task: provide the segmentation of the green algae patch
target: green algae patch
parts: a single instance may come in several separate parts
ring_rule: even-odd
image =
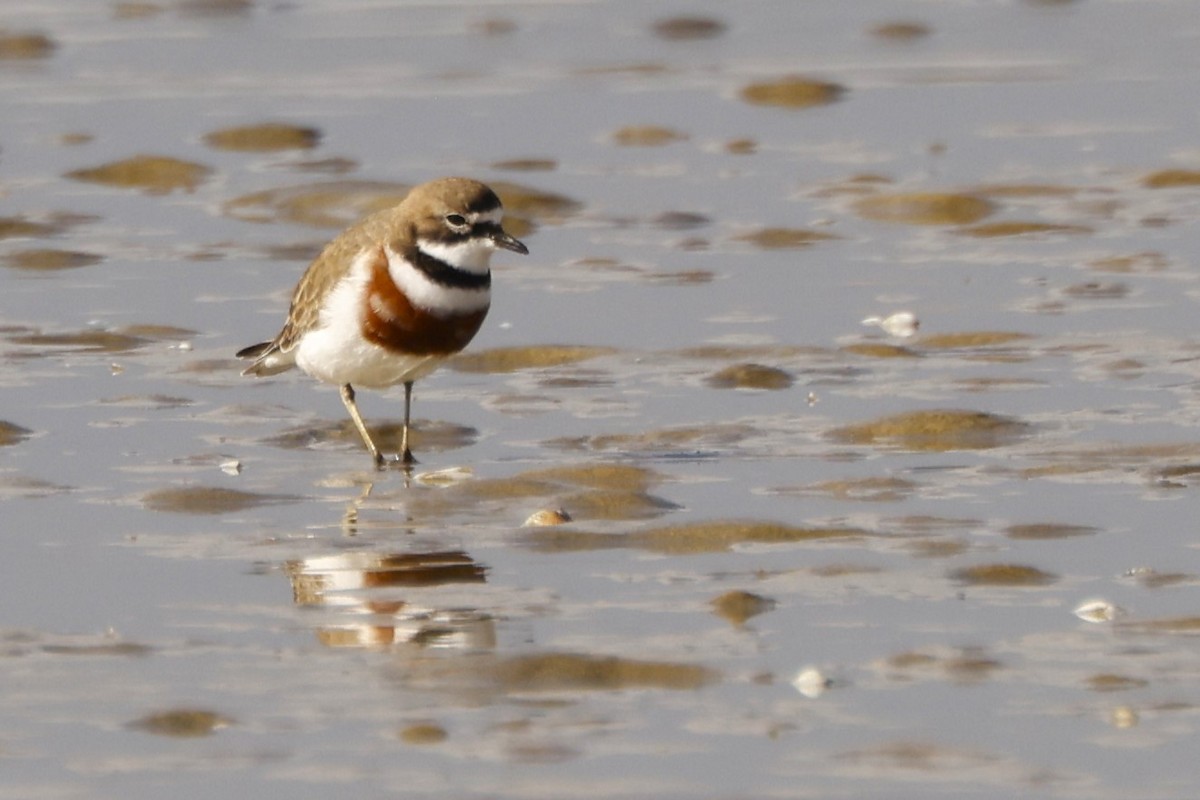
[[[940,334],[934,334],[922,337],[919,341],[921,347],[930,350],[967,349],[1006,345],[1035,338],[1029,334],[1009,331],[967,331],[965,332],[951,332]]]
[[[735,240],[745,242],[763,250],[797,249],[811,246],[818,243],[838,239],[835,235],[807,229],[780,227],[768,227],[735,236]]]
[[[53,39],[47,35],[39,32],[16,32],[0,29],[0,61],[12,61],[37,60],[50,57],[54,52],[57,46]]]
[[[415,723],[402,728],[398,733],[398,738],[405,744],[415,746],[425,746],[438,744],[446,740],[449,734],[444,727],[435,723]]]
[[[1037,587],[1049,585],[1057,581],[1058,576],[1027,565],[1002,563],[971,566],[953,570],[950,574],[950,578],[964,584],[974,586],[1026,587]]]
[[[0,446],[8,446],[13,445],[25,440],[32,434],[32,431],[15,424],[6,421],[0,420]]]
[[[612,139],[616,145],[628,147],[650,147],[661,146],[687,140],[687,135],[674,129],[661,126],[649,125],[624,126],[613,133]]]
[[[151,491],[142,497],[142,503],[148,510],[200,515],[213,515],[241,511],[295,499],[287,496],[254,493],[220,487],[193,486],[189,487],[175,487]]]
[[[725,552],[740,544],[788,544],[861,538],[869,535],[865,530],[847,527],[804,527],[771,522],[733,520],[710,521],[653,527],[627,533],[605,533],[560,529],[538,529],[530,531],[526,540],[534,549],[545,552],[566,552],[622,548],[638,549],[663,554],[681,555]]]
[[[1096,534],[1100,530],[1090,526],[1051,523],[1035,523],[1031,524],[1017,524],[1009,526],[1003,531],[1008,538],[1019,540],[1056,540]]]
[[[919,192],[876,195],[863,198],[854,203],[854,210],[862,217],[870,220],[913,225],[967,225],[975,223],[996,211],[995,205],[986,199],[971,194]]]
[[[11,268],[29,271],[54,271],[79,268],[96,264],[103,260],[102,256],[91,253],[48,248],[16,251],[3,256],[4,263]]]
[[[216,149],[239,152],[273,152],[286,150],[309,149],[316,147],[320,143],[321,133],[315,128],[279,123],[262,123],[253,125],[231,127],[210,132],[203,137],[203,141],[209,146]]]
[[[879,24],[872,27],[869,31],[870,35],[882,40],[894,42],[909,42],[924,38],[930,35],[932,31],[926,24],[920,22],[904,20],[899,20]]]
[[[697,665],[570,653],[550,653],[518,656],[497,662],[494,676],[507,691],[525,692],[572,691],[611,691],[635,689],[694,690],[716,681],[719,675],[713,670]]]
[[[1181,169],[1166,169],[1149,174],[1142,179],[1142,185],[1146,188],[1156,189],[1165,188],[1190,187],[1200,185],[1200,171]]]
[[[960,229],[959,234],[979,238],[995,238],[1062,234],[1067,235],[1079,235],[1095,233],[1093,229],[1087,226],[1080,225],[1014,221],[987,223]]]
[[[457,355],[449,362],[451,367],[459,372],[496,374],[515,372],[526,369],[535,369],[568,365],[615,353],[614,348],[568,345],[547,345],[539,346],[497,348]]]
[[[562,449],[574,451],[580,450],[634,452],[676,452],[682,450],[698,450],[736,445],[761,432],[757,427],[744,423],[712,423],[706,425],[684,426],[651,430],[639,433],[619,434],[604,434],[587,437],[566,437],[549,440],[548,445]]]
[[[716,614],[736,626],[740,626],[750,619],[773,609],[776,604],[774,600],[764,596],[741,590],[731,590],[711,599],[710,604]]]
[[[725,389],[733,388],[741,389],[777,390],[786,389],[793,385],[794,379],[790,373],[778,368],[752,363],[742,363],[726,367],[707,377],[706,382],[710,387]]]
[[[774,80],[752,83],[741,89],[740,96],[743,101],[755,105],[761,105],[793,109],[801,109],[834,103],[842,98],[846,92],[845,87],[835,83],[798,76],[788,76]]]
[[[917,358],[921,357],[919,353],[907,347],[879,342],[863,342],[848,345],[839,349],[842,352],[865,357],[885,359],[890,358]]]
[[[717,19],[711,17],[682,15],[657,20],[652,27],[653,34],[662,40],[671,41],[705,40],[718,37],[726,31],[726,24]]]
[[[830,438],[841,443],[863,445],[886,445],[914,451],[940,451],[988,449],[1012,443],[1029,432],[1031,426],[1016,419],[978,411],[951,409],[937,409],[901,413],[880,418],[873,421],[837,428],[829,433]]]
[[[233,721],[229,718],[215,712],[201,709],[173,709],[165,711],[153,713],[129,723],[128,727],[148,733],[171,738],[198,738],[212,735],[219,729],[229,726]]]
[[[67,173],[66,177],[73,180],[120,188],[138,189],[151,194],[165,194],[178,190],[193,191],[210,176],[213,170],[205,165],[164,156],[140,155],[127,159],[108,163],[97,167],[75,170]]]

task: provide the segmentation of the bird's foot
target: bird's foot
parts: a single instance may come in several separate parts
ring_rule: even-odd
[[[406,451],[402,454],[391,457],[386,457],[381,455],[375,459],[376,470],[383,471],[398,469],[411,472],[412,466],[418,462],[412,455],[410,451]]]

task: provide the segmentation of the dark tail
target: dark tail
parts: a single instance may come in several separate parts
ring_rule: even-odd
[[[273,342],[268,341],[249,346],[236,352],[236,357],[244,359],[257,359],[269,350],[272,346]]]

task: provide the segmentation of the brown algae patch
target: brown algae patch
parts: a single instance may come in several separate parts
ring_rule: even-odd
[[[102,641],[91,643],[62,643],[46,644],[41,647],[43,652],[54,655],[89,657],[144,657],[154,653],[154,648],[137,642],[116,640],[118,641]]]
[[[1181,169],[1167,169],[1154,172],[1142,178],[1142,185],[1146,188],[1157,189],[1164,188],[1191,187],[1200,185],[1200,171]]]
[[[1194,574],[1177,572],[1161,572],[1151,569],[1138,569],[1135,576],[1138,585],[1151,590],[1166,588],[1186,584],[1196,583],[1200,576]]]
[[[223,214],[244,221],[262,223],[287,222],[322,228],[343,227],[377,211],[395,206],[402,201],[411,187],[407,184],[376,181],[342,180],[320,183],[311,183],[256,192],[235,198],[225,203],[222,208]],[[507,214],[506,227],[512,222],[512,232],[517,235],[527,232],[535,222],[557,222],[579,210],[583,205],[565,196],[505,181],[493,181],[490,185],[502,199]]]
[[[907,42],[923,38],[931,34],[931,30],[926,24],[913,21],[893,21],[879,24],[872,27],[869,32],[874,37],[888,41]]]
[[[58,333],[46,333],[31,331],[8,337],[8,341],[14,344],[52,349],[71,348],[79,352],[100,353],[111,353],[126,352],[143,347],[155,341],[189,338],[195,333],[185,329],[153,325],[132,325],[114,330],[88,329],[82,331]]]
[[[751,138],[737,138],[725,142],[724,148],[727,153],[735,155],[752,155],[757,153],[759,145],[757,141]]]
[[[715,613],[736,626],[740,626],[753,617],[767,612],[773,609],[776,604],[774,600],[754,593],[740,590],[730,590],[709,601]]]
[[[688,136],[681,132],[667,127],[651,125],[624,126],[612,133],[612,140],[619,146],[649,147],[660,146],[687,140]]]
[[[705,382],[711,387],[725,389],[732,388],[741,389],[779,390],[790,388],[794,382],[792,375],[786,371],[778,368],[752,363],[742,363],[726,367],[707,377]]]
[[[1036,587],[1050,585],[1058,580],[1058,576],[1027,565],[1001,563],[971,566],[954,570],[948,575],[951,579],[967,585],[976,586],[1028,587]]]
[[[1143,688],[1149,685],[1149,681],[1128,676],[1109,673],[1098,673],[1088,677],[1084,683],[1090,690],[1098,692],[1105,692],[1124,691],[1132,689]]]
[[[195,738],[208,736],[223,728],[232,724],[233,720],[215,712],[206,710],[184,708],[153,713],[128,723],[128,727],[156,735],[174,738]]]
[[[138,19],[156,16],[162,13],[166,10],[162,4],[145,0],[124,0],[113,5],[113,15],[115,19]]]
[[[1055,184],[1019,183],[1010,184],[989,184],[980,186],[973,190],[977,194],[988,197],[1025,199],[1032,198],[1060,198],[1071,197],[1077,194],[1079,190],[1073,187]]]
[[[115,187],[138,189],[154,194],[165,194],[177,190],[193,191],[213,172],[208,166],[164,156],[139,155],[131,158],[102,165],[98,167],[75,170],[67,173],[65,177],[75,180]]]
[[[761,432],[752,425],[741,423],[713,423],[708,425],[686,426],[653,430],[640,433],[624,434],[606,434],[587,437],[561,438],[550,440],[547,445],[568,450],[615,450],[623,452],[657,452],[729,446],[735,445]]]
[[[558,168],[557,160],[550,158],[517,158],[494,162],[490,165],[492,169],[503,171],[532,172],[553,171]]]
[[[873,421],[838,428],[829,432],[829,437],[843,443],[863,445],[888,445],[914,451],[940,451],[988,449],[1012,443],[1029,432],[1031,426],[1016,419],[979,411],[952,409],[937,409],[901,413],[880,418]]]
[[[611,355],[617,352],[614,348],[568,345],[539,346],[498,348],[458,355],[449,362],[451,367],[459,372],[496,374],[514,372],[526,369],[536,369],[573,364],[603,356]]]
[[[49,349],[70,348],[80,352],[101,353],[115,353],[132,351],[145,346],[150,343],[148,339],[115,331],[93,330],[87,330],[76,332],[51,334],[43,333],[31,333],[12,337],[8,340],[15,344]]]
[[[1166,270],[1169,266],[1169,260],[1165,255],[1159,252],[1143,252],[1135,254],[1105,257],[1092,260],[1086,264],[1090,269],[1100,272],[1127,274],[1154,273]]]
[[[272,152],[284,150],[311,149],[319,144],[321,137],[320,131],[314,128],[280,123],[263,123],[252,125],[231,127],[210,132],[204,135],[203,140],[207,145],[216,149],[241,152]]]
[[[1121,630],[1131,630],[1142,633],[1193,634],[1200,634],[1200,616],[1176,616],[1132,621],[1121,626]]]
[[[726,24],[715,18],[700,16],[676,16],[657,20],[652,27],[653,34],[662,40],[673,41],[702,40],[715,38],[723,34],[726,30]]]
[[[345,419],[291,428],[262,440],[268,445],[289,450],[303,450],[332,443],[358,449],[362,447],[362,440],[351,420]],[[410,443],[414,449],[434,450],[439,452],[467,447],[474,443],[479,433],[475,428],[442,421],[423,420],[413,426],[410,432]],[[372,437],[386,453],[391,447],[397,447],[401,439],[403,427],[402,421],[374,420],[367,425]]]
[[[517,656],[499,661],[495,668],[495,677],[506,691],[525,692],[582,691],[612,691],[630,689],[696,690],[717,680],[718,674],[713,670],[697,665],[570,653],[548,653]]]
[[[649,493],[649,487],[662,481],[662,476],[648,469],[626,465],[598,464],[546,468],[533,470],[505,478],[469,481],[448,488],[429,500],[429,511],[474,506],[481,502],[534,499],[553,509],[552,515],[566,514],[566,518],[553,519],[556,525],[573,520],[630,520],[654,518],[677,508],[675,504]]]
[[[536,550],[548,552],[565,552],[620,548],[633,548],[661,554],[679,555],[726,552],[739,544],[787,544],[864,538],[869,535],[864,529],[845,527],[803,527],[771,522],[735,520],[717,520],[647,528],[629,533],[601,533],[553,528],[531,530],[526,541]]]
[[[143,506],[149,510],[175,513],[211,515],[241,511],[272,504],[291,501],[298,498],[281,495],[260,494],[219,487],[189,486],[154,490],[143,495],[141,499]]]
[[[835,235],[813,230],[782,227],[769,227],[735,236],[735,240],[745,242],[764,250],[795,249],[807,247],[820,242],[838,239]]]
[[[15,424],[6,421],[0,420],[0,446],[8,446],[13,445],[25,440],[32,435],[32,431]]]
[[[888,658],[883,665],[886,670],[902,673],[892,677],[908,679],[912,674],[936,672],[957,683],[978,683],[990,678],[993,672],[1003,668],[1003,662],[989,656],[978,648],[964,648],[957,651],[933,653],[917,651],[909,651],[898,653]]]
[[[343,227],[369,214],[399,204],[411,187],[407,184],[388,182],[343,180],[270,189],[233,198],[223,205],[222,211],[226,215],[245,222],[270,223],[286,222],[321,228]]]
[[[655,518],[680,507],[676,504],[643,491],[617,490],[609,490],[600,491],[586,491],[564,496],[561,499],[563,505],[570,509],[574,516],[579,519],[617,521]]]
[[[965,332],[951,332],[940,334],[934,334],[922,337],[919,341],[921,347],[930,350],[968,349],[1006,345],[1035,338],[1029,334],[1007,331],[967,331]]]
[[[1121,299],[1127,297],[1132,291],[1128,284],[1117,282],[1086,281],[1082,283],[1072,284],[1062,289],[1063,296],[1079,299],[1097,299],[1102,300]]]
[[[1018,221],[1005,221],[1001,222],[988,223],[960,229],[958,234],[981,238],[993,238],[1061,234],[1078,235],[1095,233],[1092,228],[1081,225],[1045,223]]]
[[[798,76],[788,76],[773,80],[753,83],[746,86],[740,91],[740,96],[743,101],[755,105],[762,105],[794,109],[801,109],[834,103],[842,98],[846,91],[844,87],[835,83]]]
[[[519,219],[528,219],[539,222],[558,222],[578,212],[584,206],[580,202],[564,195],[506,181],[490,181],[489,184],[501,199],[505,210],[507,228],[510,215]]]
[[[874,478],[834,480],[798,487],[783,487],[772,490],[772,494],[787,495],[824,495],[839,500],[866,502],[896,502],[911,496],[920,486],[915,482],[893,477],[872,477]]]
[[[921,358],[920,354],[907,347],[879,342],[864,342],[853,344],[840,348],[841,352],[872,358]]]
[[[1088,526],[1050,523],[1042,523],[1038,524],[1015,524],[1009,526],[1003,531],[1008,538],[1019,540],[1052,540],[1070,538],[1080,536],[1092,535],[1099,532],[1099,529]]]
[[[197,335],[197,331],[185,328],[163,324],[147,323],[135,323],[118,329],[119,332],[125,335],[158,341],[177,341],[192,338]]]
[[[93,265],[103,260],[102,256],[92,253],[54,249],[31,249],[12,252],[3,257],[4,264],[12,268],[31,271],[53,271],[78,268]]]
[[[758,359],[768,360],[777,359],[809,358],[827,355],[828,351],[823,348],[773,345],[721,345],[714,344],[696,346],[666,352],[681,358],[702,360],[735,361]]]
[[[621,464],[584,464],[576,466],[563,466],[534,470],[521,474],[527,479],[550,481],[603,490],[642,491],[662,481],[664,476],[648,468]]]
[[[398,732],[398,737],[404,744],[416,746],[439,744],[448,738],[448,733],[444,727],[435,723],[425,722],[407,725]]]
[[[54,226],[43,223],[34,222],[18,217],[0,217],[0,239],[49,236],[59,232]]]
[[[0,29],[0,60],[30,60],[43,59],[52,55],[56,48],[54,40],[44,33],[36,32],[17,32]]]
[[[971,194],[920,192],[877,195],[863,198],[855,202],[854,209],[863,218],[870,220],[915,225],[967,225],[975,223],[993,213],[997,209],[992,202]]]

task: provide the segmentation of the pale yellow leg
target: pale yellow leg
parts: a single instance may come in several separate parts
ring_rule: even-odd
[[[340,387],[341,398],[349,413],[355,426],[374,460],[377,467],[383,467],[385,460],[374,443],[356,406],[354,389],[348,382]]]

